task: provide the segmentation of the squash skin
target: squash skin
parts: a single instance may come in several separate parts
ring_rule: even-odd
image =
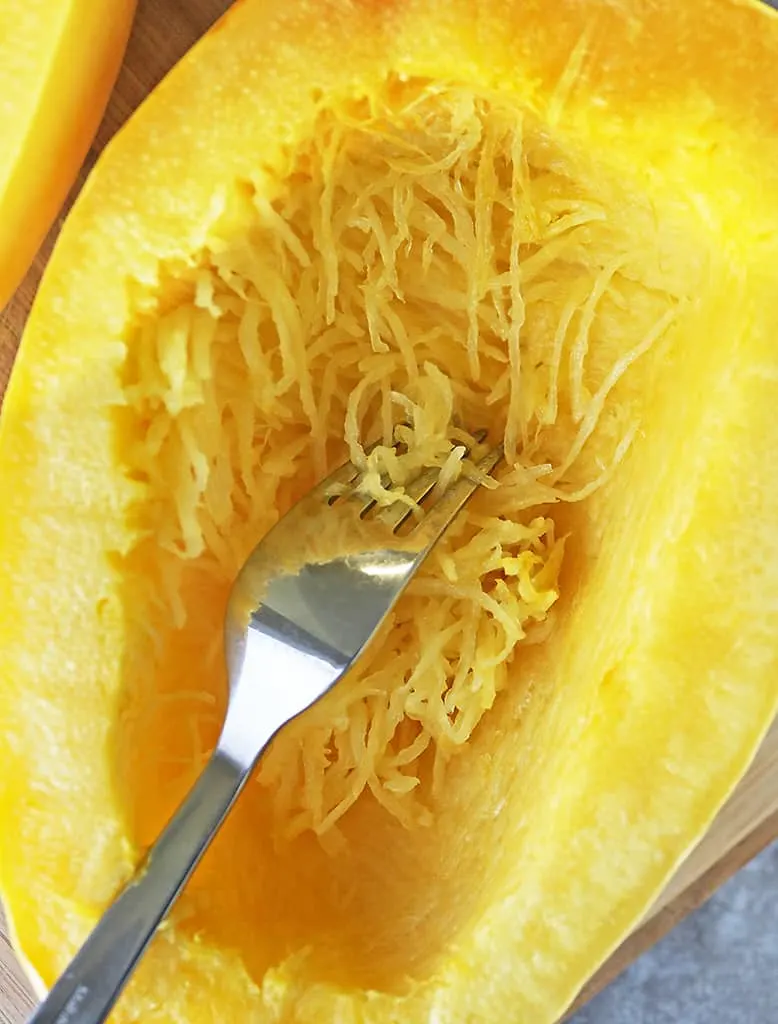
[[[721,402],[722,418],[694,403],[680,414],[681,428],[699,437],[701,420],[708,423],[707,445],[716,456],[690,490],[679,486],[690,466],[681,464],[647,495],[638,484],[610,531],[602,577],[589,585],[631,595],[615,631],[626,657],[573,645],[536,668],[569,680],[597,675],[603,685],[580,704],[590,726],[577,736],[576,759],[558,744],[563,698],[555,699],[538,734],[553,752],[543,786],[552,805],[554,778],[580,776],[562,812],[538,809],[537,831],[555,833],[555,856],[524,863],[525,889],[513,888],[510,875],[435,975],[406,996],[323,991],[314,1009],[311,993],[296,993],[276,1011],[270,984],[260,999],[242,974],[198,979],[197,997],[180,996],[189,1020],[210,1020],[199,1001],[248,1000],[252,1020],[413,1020],[551,1022],[647,905],[737,781],[775,711],[776,538],[768,531],[778,512],[778,487],[764,474],[778,441],[774,416],[776,310],[774,277],[766,270],[778,222],[777,113],[768,75],[778,56],[776,20],[765,10],[722,2],[706,7],[706,17],[666,4],[558,4],[551,19],[540,4],[427,3],[291,5],[282,12],[261,3],[243,3],[188,57],[114,143],[74,211],[43,282],[8,395],[0,437],[0,472],[11,496],[0,518],[0,549],[6,567],[0,587],[0,671],[9,688],[0,699],[1,719],[11,722],[17,742],[2,751],[0,873],[21,946],[49,982],[64,950],[73,945],[135,859],[117,817],[108,766],[94,765],[87,780],[79,769],[80,751],[107,744],[118,695],[112,687],[113,646],[121,643],[120,625],[110,615],[113,578],[100,553],[121,548],[122,482],[100,476],[113,439],[95,410],[115,397],[126,308],[125,274],[153,281],[158,259],[184,257],[198,242],[213,201],[226,179],[258,179],[246,140],[261,126],[265,163],[281,163],[283,142],[293,145],[313,117],[312,89],[365,88],[386,69],[498,83],[519,60],[541,81],[555,81],[581,33],[595,15],[610,46],[589,87],[608,101],[613,114],[596,138],[602,145],[640,110],[645,148],[657,167],[675,160],[659,110],[696,83],[740,134],[732,192],[716,196],[716,211],[732,240],[731,263],[742,265],[749,286],[734,313],[722,299],[717,318],[746,353],[750,368]],[[102,809],[102,894],[89,880],[81,909],[68,908],[57,932],[39,935],[34,917],[51,893],[29,889],[36,872],[14,850],[14,833],[39,812],[29,794],[53,763],[30,763],[36,736],[26,716],[39,703],[39,728],[62,729],[57,771],[79,785],[39,813]],[[689,626],[689,652],[662,641],[688,602],[711,628],[703,640],[718,652],[718,674],[692,686],[702,645]],[[163,942],[142,982],[148,1007],[166,994],[151,972],[207,970],[207,952]],[[728,601],[726,567],[733,558],[755,558],[741,535],[752,522],[766,524],[761,576],[745,580],[734,615]],[[184,137],[159,132],[205,101],[213,79],[221,82],[225,118]],[[652,506],[672,510],[668,536],[630,535]],[[687,700],[674,690],[675,730],[659,726],[669,715],[661,669],[689,681]],[[591,870],[603,849],[623,849],[619,885]],[[730,354],[721,347],[704,364],[703,383],[720,383]],[[636,739],[641,730],[675,748],[656,764]],[[569,635],[596,635],[602,625],[583,608]],[[77,403],[95,428],[58,433]],[[37,694],[25,696],[18,681],[33,650]],[[63,694],[93,715],[72,723],[60,711]],[[135,157],[151,146],[156,154],[139,185]],[[645,762],[662,778],[647,797],[640,782]],[[640,455],[656,468],[667,456],[648,439]],[[63,861],[84,858],[93,835],[63,851]],[[503,837],[506,852],[519,848],[519,823]],[[256,96],[245,97],[245,69],[256,71]],[[700,753],[708,747],[716,767],[700,776]],[[728,729],[715,745],[705,731],[723,721]],[[761,237],[744,208],[764,211]],[[622,816],[602,814],[605,795],[622,809]],[[679,409],[669,406],[657,415],[678,425]],[[46,643],[51,621],[59,623],[58,645]],[[268,49],[261,63],[251,59],[259,38]],[[734,629],[743,643],[730,650],[723,639]],[[498,758],[483,780],[508,769]],[[73,593],[73,563],[80,565],[78,592]],[[699,389],[698,367],[684,367]],[[74,489],[71,466],[84,467]],[[145,1020],[168,1019],[150,1008]],[[743,493],[743,478],[758,482]]]
[[[16,0],[2,0],[0,16],[4,29],[0,45],[0,87],[8,105],[0,124],[0,309],[4,306],[25,273],[73,183],[97,129],[121,63],[133,19],[136,0],[113,0],[108,4],[95,4],[85,0],[20,2]]]

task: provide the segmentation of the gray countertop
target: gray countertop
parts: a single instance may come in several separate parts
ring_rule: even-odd
[[[696,912],[685,920],[573,1018],[571,1024],[778,1024],[778,842],[745,867]]]

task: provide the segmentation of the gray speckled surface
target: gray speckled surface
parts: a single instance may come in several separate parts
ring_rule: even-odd
[[[635,963],[628,970],[574,1017],[571,1024],[778,1024],[778,842],[766,850],[725,885],[711,899]]]

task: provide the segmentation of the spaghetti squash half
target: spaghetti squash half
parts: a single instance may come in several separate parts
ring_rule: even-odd
[[[411,0],[279,4],[245,0],[186,57],[108,148],[67,222],[30,319],[3,412],[0,607],[0,880],[20,949],[46,985],[56,977],[197,775],[215,742],[226,697],[220,624],[229,587],[248,551],[300,494],[346,456],[358,461],[369,493],[389,501],[426,465],[454,479],[475,431],[485,427],[507,456],[429,560],[356,672],[322,705],[278,738],[115,1013],[123,1021],[551,1023],[647,907],[741,776],[774,713],[778,696],[778,480],[775,475],[778,308],[778,107],[770,77],[778,60],[778,22],[765,7],[719,0],[704,6],[642,2]]]

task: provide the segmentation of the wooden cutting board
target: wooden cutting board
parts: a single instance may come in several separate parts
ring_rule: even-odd
[[[717,819],[707,836],[683,865],[644,922],[611,957],[581,995],[578,1006],[621,972],[632,960],[707,897],[735,871],[778,835],[778,724],[767,737],[751,769]],[[137,19],[124,64],[105,118],[73,194],[77,193],[101,149],[153,87],[195,41],[230,5],[230,0],[139,0]],[[18,342],[43,268],[60,224],[52,230],[35,264],[8,307],[0,315],[0,397],[4,391]],[[11,948],[0,917],[0,1024],[21,1024],[33,1005],[31,993]]]

